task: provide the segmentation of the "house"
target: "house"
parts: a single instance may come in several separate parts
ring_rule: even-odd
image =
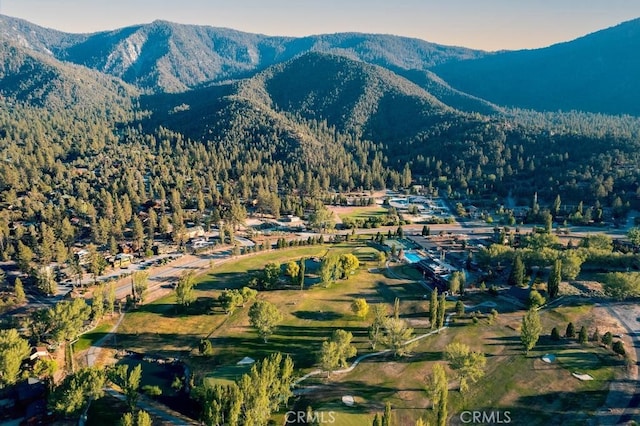
[[[45,347],[41,346],[36,346],[38,347],[32,347],[31,349],[31,353],[29,357],[30,362],[31,361],[36,361],[37,359],[46,358],[51,359],[51,355]]]
[[[203,227],[198,225],[198,226],[187,227],[185,231],[185,237],[188,241],[189,240],[199,237],[203,237],[205,236],[205,232]]]

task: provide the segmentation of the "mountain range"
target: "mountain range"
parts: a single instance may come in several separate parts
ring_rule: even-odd
[[[348,33],[302,37],[276,37],[245,33],[229,29],[177,24],[163,21],[92,34],[71,34],[44,28],[16,18],[0,16],[0,38],[13,47],[69,64],[79,65],[119,79],[149,93],[179,93],[222,82],[250,77],[273,66],[277,66],[309,52],[327,54],[381,67],[417,85],[444,103],[458,110],[487,114],[494,113],[505,107],[527,108],[544,111],[573,110],[610,114],[640,114],[640,105],[636,102],[640,89],[634,80],[640,73],[640,61],[634,53],[640,45],[640,20],[631,21],[567,42],[541,49],[497,52],[486,52],[459,47],[444,46],[416,39],[387,35]]]

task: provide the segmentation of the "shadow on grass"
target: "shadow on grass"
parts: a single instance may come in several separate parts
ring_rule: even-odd
[[[343,315],[335,312],[309,311],[297,311],[292,314],[297,318],[305,320],[322,321],[332,321],[340,319],[344,316]]]
[[[187,307],[172,303],[154,303],[142,305],[131,312],[149,313],[171,318],[184,318],[192,316],[202,315],[212,313],[212,308],[217,307],[218,305],[217,301],[210,297],[199,297]]]

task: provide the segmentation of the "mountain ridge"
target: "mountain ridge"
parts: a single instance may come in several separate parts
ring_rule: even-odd
[[[276,63],[286,61],[309,50],[340,54],[356,59],[388,67],[423,70],[443,62],[481,56],[486,52],[466,48],[445,46],[418,39],[398,36],[357,33],[341,33],[302,37],[290,37],[268,36],[243,32],[231,29],[173,23],[160,20],[145,24],[91,34],[75,35],[42,28],[19,19],[2,16],[0,20],[0,33],[24,39],[31,48],[63,60],[90,67],[118,77],[147,89],[177,92],[213,81],[245,77]],[[28,34],[21,34],[18,27],[23,27]],[[52,39],[51,43],[45,43],[50,34]]]

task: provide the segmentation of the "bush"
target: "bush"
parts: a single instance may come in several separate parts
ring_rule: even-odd
[[[612,349],[614,352],[620,355],[625,356],[626,354],[626,352],[622,341],[618,340],[614,342],[613,341]]]
[[[208,356],[212,354],[213,353],[213,349],[211,341],[207,339],[201,339],[199,343],[199,352],[203,355]]]
[[[575,328],[572,322],[569,322],[566,329],[565,336],[565,337],[570,338],[575,338]]]
[[[578,341],[583,344],[588,342],[588,335],[587,330],[585,326],[582,326],[579,332]]]
[[[612,342],[613,337],[611,332],[607,332],[603,335],[602,339],[602,343],[607,346],[609,346],[613,343]]]
[[[560,335],[558,330],[557,327],[553,327],[553,328],[551,331],[551,336],[550,334],[551,339],[555,341],[559,341],[560,339]]]
[[[162,390],[159,386],[153,385],[145,385],[142,387],[142,391],[146,394],[152,397],[158,396],[162,395]]]
[[[456,303],[455,307],[457,315],[459,316],[463,316],[465,312],[465,308],[463,302],[459,300]]]

